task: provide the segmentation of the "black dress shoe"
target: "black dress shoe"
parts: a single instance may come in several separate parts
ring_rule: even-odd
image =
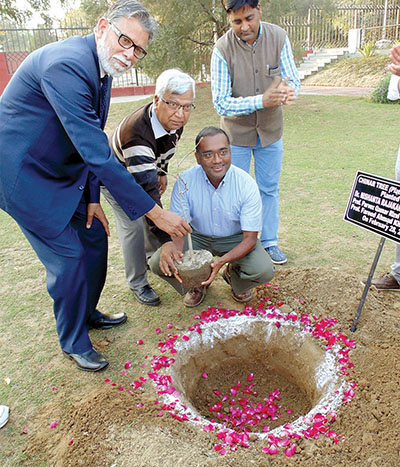
[[[75,362],[76,366],[80,369],[86,371],[91,371],[93,372],[101,370],[107,366],[108,362],[102,354],[95,349],[93,347],[92,349],[81,354],[70,353],[63,351],[64,356],[69,359]]]
[[[124,313],[118,313],[116,314],[103,314],[102,317],[94,321],[89,319],[87,323],[88,323],[89,328],[93,329],[108,329],[117,326],[121,325],[127,321],[127,315]]]
[[[139,302],[145,305],[152,306],[158,306],[161,302],[161,300],[157,293],[148,284],[143,287],[136,289],[132,289],[132,292],[136,298]]]

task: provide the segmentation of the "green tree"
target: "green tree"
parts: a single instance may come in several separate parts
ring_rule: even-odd
[[[50,8],[50,0],[27,0],[29,5],[29,9],[25,10],[21,10],[16,4],[16,0],[1,0],[0,5],[0,19],[2,22],[7,21],[12,21],[19,25],[23,25],[26,21],[30,19],[32,15],[32,12],[40,12],[45,24],[49,24],[51,22],[51,18],[47,15],[46,11]],[[61,5],[67,4],[67,0],[60,0]]]
[[[210,57],[215,40],[224,34],[229,27],[227,16],[224,6],[224,0],[147,0],[146,5],[161,24],[157,38],[150,46],[151,53],[143,63],[143,68],[150,76],[155,77],[164,69],[166,65],[180,68],[198,79],[206,77],[209,72]],[[333,11],[335,0],[282,0],[278,2],[274,0],[262,0],[260,3],[262,7],[263,20],[279,24],[279,19],[282,15],[291,14],[305,15],[311,5],[317,5],[327,11]]]
[[[96,1],[92,0],[82,0],[79,10],[83,12],[83,15],[87,23],[90,27],[94,27],[97,23],[98,19],[107,11],[109,7],[115,1],[107,0],[100,0]]]

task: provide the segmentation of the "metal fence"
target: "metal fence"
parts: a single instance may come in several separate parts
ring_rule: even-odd
[[[335,9],[331,14],[315,7],[309,9],[306,16],[282,16],[279,23],[287,32],[292,44],[299,44],[305,49],[309,50],[324,47],[348,47],[348,31],[353,28],[361,28],[364,41],[385,39],[398,42],[400,29],[400,4],[395,5],[344,7]]]
[[[12,75],[26,56],[31,52],[49,43],[62,40],[73,35],[84,35],[90,32],[88,26],[78,25],[80,26],[69,27],[28,29],[24,28],[0,28],[0,48],[4,51],[8,72]]]
[[[88,35],[92,29],[84,25],[55,28],[49,28],[43,27],[34,29],[18,28],[2,28],[0,23],[0,51],[4,52],[8,73],[13,74],[29,53],[49,43],[62,40],[74,35]],[[120,77],[113,80],[113,87],[141,86],[154,83],[154,80],[145,75],[139,67],[138,69],[132,69]]]
[[[154,80],[145,74],[140,67],[138,68],[133,68],[119,77],[113,78],[112,84],[114,88],[126,87],[137,86],[142,86],[154,84]]]

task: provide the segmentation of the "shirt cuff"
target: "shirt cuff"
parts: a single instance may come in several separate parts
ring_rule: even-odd
[[[256,95],[254,99],[254,105],[256,110],[260,110],[264,108],[262,100],[263,100],[263,95]]]

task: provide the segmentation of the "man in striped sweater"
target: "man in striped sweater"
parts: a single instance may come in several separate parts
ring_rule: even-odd
[[[171,69],[163,72],[157,79],[154,100],[124,118],[111,137],[111,146],[116,156],[148,194],[161,206],[161,196],[167,188],[167,174],[169,161],[174,154],[180,137],[194,107],[195,89],[195,82],[190,76],[176,69]],[[107,189],[102,186],[102,193],[113,208],[118,236],[122,247],[128,284],[137,300],[144,305],[155,306],[160,305],[160,298],[154,289],[148,284],[146,251],[149,256],[163,243],[170,240],[169,236],[143,217],[133,221],[129,219]]]

